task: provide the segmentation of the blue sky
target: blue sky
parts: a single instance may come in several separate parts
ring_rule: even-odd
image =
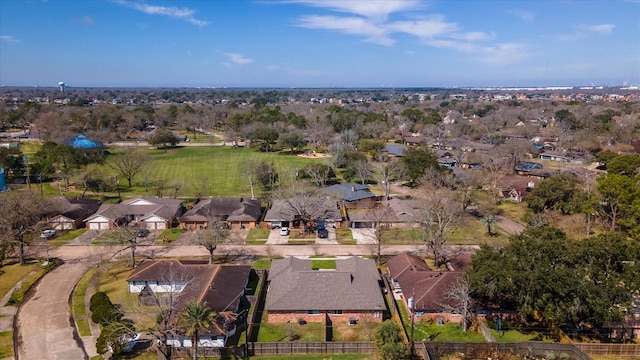
[[[0,0],[0,86],[55,86],[61,80],[71,86],[144,87],[417,87],[608,85],[640,84],[640,0],[599,1],[579,0],[496,1],[468,0],[427,1],[413,0],[237,0],[187,1],[85,0]]]

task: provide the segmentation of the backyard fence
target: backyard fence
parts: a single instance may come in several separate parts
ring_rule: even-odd
[[[483,358],[490,357],[492,353],[498,352],[502,353],[525,354],[537,356],[547,356],[551,353],[558,357],[563,354],[567,355],[569,359],[578,360],[591,360],[591,357],[581,351],[575,346],[571,344],[536,342],[504,343],[468,343],[422,342],[428,359],[433,360],[439,360],[442,355],[454,353],[463,353],[467,355],[473,354],[477,358]]]
[[[640,344],[612,344],[578,343],[579,344],[574,344],[577,348],[591,356],[606,356],[622,358],[636,359],[640,359]]]
[[[249,343],[249,355],[253,356],[264,355],[279,355],[302,354],[371,354],[375,352],[375,346],[374,342],[259,342],[259,343]]]

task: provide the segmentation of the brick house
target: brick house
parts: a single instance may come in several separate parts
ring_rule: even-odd
[[[151,230],[163,230],[172,227],[177,218],[183,212],[182,200],[153,197],[137,197],[135,198],[126,200],[118,204],[103,204],[96,213],[83,220],[89,230],[104,230],[113,229],[119,226],[128,224],[133,222],[139,224],[140,228]]]
[[[322,270],[312,269],[312,260],[290,257],[282,259],[273,260],[269,274],[269,285],[266,300],[265,309],[268,315],[268,321],[277,323],[290,322],[296,322],[302,319],[307,322],[324,322],[329,321],[346,323],[350,321],[382,322],[386,308],[382,293],[382,282],[377,268],[373,260],[356,257],[335,260],[336,270]]]
[[[77,199],[60,196],[52,199],[53,207],[57,210],[55,215],[48,219],[49,227],[56,230],[70,230],[77,229],[84,226],[83,220],[89,216],[93,215],[101,206],[101,201],[88,199]]]
[[[261,217],[261,200],[249,199],[241,197],[211,197],[200,201],[195,206],[184,213],[180,218],[180,228],[185,229],[194,230],[200,228],[206,228],[211,218],[226,222],[230,228],[234,229],[249,228],[255,228],[259,222]]]
[[[139,302],[143,305],[152,305],[156,303],[173,306],[175,318],[171,321],[178,321],[178,316],[187,306],[190,301],[206,302],[209,308],[217,314],[209,328],[202,331],[198,347],[224,347],[228,338],[244,327],[246,319],[247,310],[250,304],[245,294],[252,270],[250,265],[219,265],[190,261],[170,260],[147,260],[140,264],[132,273],[127,280],[129,285],[129,292],[139,293]],[[176,348],[192,346],[191,337],[184,334],[178,333],[166,343]]]
[[[464,254],[453,260],[449,266],[455,271],[433,270],[421,259],[406,252],[387,258],[388,273],[391,279],[391,284],[395,295],[402,298],[407,308],[412,309],[417,315],[430,314],[446,318],[451,321],[460,321],[460,315],[443,314],[443,306],[448,300],[442,295],[447,292],[450,287],[457,282],[464,273],[464,268],[470,261],[469,254]]]

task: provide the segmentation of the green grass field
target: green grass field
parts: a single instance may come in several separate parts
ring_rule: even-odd
[[[152,179],[164,179],[168,184],[175,179],[182,181],[184,185],[178,192],[178,196],[194,196],[200,191],[204,191],[205,195],[220,196],[227,196],[250,195],[250,185],[248,179],[242,170],[242,165],[249,160],[263,161],[269,163],[273,163],[281,176],[290,169],[300,169],[310,163],[323,161],[319,159],[310,159],[292,156],[285,152],[260,152],[253,149],[222,147],[179,147],[166,150],[145,149],[150,158],[151,174]],[[135,177],[133,189],[122,189],[124,195],[131,192],[144,193],[141,177]],[[256,188],[256,195],[260,195],[260,189]]]

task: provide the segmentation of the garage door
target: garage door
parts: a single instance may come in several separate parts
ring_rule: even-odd
[[[164,222],[158,222],[156,223],[155,224],[155,229],[160,230],[164,230],[166,227]]]
[[[100,229],[100,223],[90,222],[89,223],[89,230],[96,230]]]
[[[107,222],[102,222],[97,224],[99,224],[99,229],[102,230],[108,230],[109,228],[109,223]]]

